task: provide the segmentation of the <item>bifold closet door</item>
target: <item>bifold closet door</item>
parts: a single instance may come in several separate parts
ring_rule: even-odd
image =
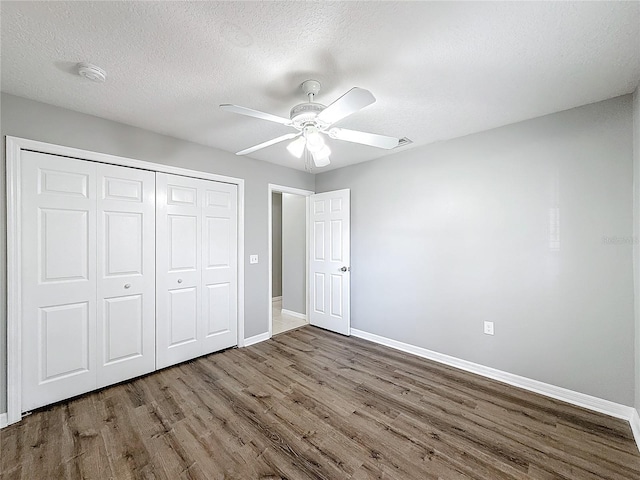
[[[156,177],[157,212],[156,218],[157,272],[156,286],[157,310],[156,363],[158,368],[169,366],[201,355],[237,345],[237,186],[229,184],[158,173]]]
[[[22,410],[26,411],[86,392],[96,388],[96,363],[95,359],[96,327],[96,180],[97,172],[95,163],[32,152],[22,152],[21,183],[22,209],[21,213],[22,331]]]
[[[203,200],[202,214],[203,230],[202,271],[203,299],[202,303],[203,315],[202,333],[203,353],[212,352],[237,345],[237,286],[238,282],[237,221],[237,185],[202,180]]]
[[[154,173],[35,152],[23,152],[21,164],[21,190],[22,352],[22,410],[26,411],[96,389],[100,387],[152,371],[155,366],[155,329],[154,308],[155,304]]]
[[[110,165],[98,164],[97,235],[98,239],[97,264],[97,386],[101,387],[141,375],[155,370],[155,172]]]

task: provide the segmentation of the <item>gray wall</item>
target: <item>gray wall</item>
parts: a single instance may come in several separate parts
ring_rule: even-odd
[[[632,260],[632,191],[633,163],[640,166],[640,107],[637,93],[634,101],[628,96],[397,154],[383,159],[317,175],[317,191],[352,188],[352,327],[628,405],[634,405],[634,330]],[[268,294],[267,245],[267,183],[277,183],[314,191],[314,176],[245,158],[110,121],[7,95],[2,93],[0,133],[236,177],[245,178],[245,255],[257,253],[262,262],[251,266],[245,258],[245,337],[267,331]],[[6,411],[6,274],[0,275],[0,412]],[[5,184],[0,180],[0,271],[6,273]],[[636,321],[636,407],[640,408],[640,315]],[[482,335],[483,320],[495,320],[496,336]],[[636,154],[632,154],[632,109],[636,120]],[[4,180],[4,147],[0,175]]]
[[[282,296],[282,193],[273,192],[272,195],[272,297],[278,297]]]
[[[298,195],[283,193],[282,198],[282,278],[283,282],[282,291],[282,308],[288,310],[302,314],[306,314],[306,197]]]
[[[498,369],[628,405],[634,405],[634,299],[631,244],[633,195],[632,110],[630,95],[461,138],[398,153],[382,159],[316,175],[316,192],[350,188],[352,207],[352,327]],[[495,336],[483,335],[484,320],[495,321]]]
[[[633,146],[634,182],[634,205],[633,209],[634,231],[634,256],[633,260],[634,270],[635,294],[635,403],[635,407],[640,413],[640,242],[640,132],[640,85],[635,91],[633,97]]]
[[[268,311],[271,301],[268,297],[268,243],[267,239],[268,227],[268,183],[276,183],[309,190],[314,190],[314,175],[243,157],[239,157],[229,153],[96,117],[9,95],[3,93],[1,97],[1,134],[15,136],[169,165],[241,178],[245,179],[245,338],[268,331]],[[0,182],[2,203],[0,225],[0,237],[2,244],[2,256],[0,267],[4,283],[6,272],[6,226],[4,182]],[[0,343],[3,354],[0,367],[2,377],[0,387],[0,411],[6,411],[6,334]],[[6,310],[5,305],[6,287],[3,282],[1,300],[2,304],[0,327],[4,333],[6,326]],[[247,261],[250,254],[259,254],[260,263],[252,265]],[[0,177],[4,179],[4,148],[2,148],[2,161],[0,165]]]

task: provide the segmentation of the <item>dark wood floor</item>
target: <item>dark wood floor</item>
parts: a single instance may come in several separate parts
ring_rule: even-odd
[[[594,413],[355,338],[345,338],[310,326],[278,336],[255,346],[217,353],[33,413],[17,424],[0,431],[2,479],[246,479],[493,479],[640,479],[640,457],[627,422]]]

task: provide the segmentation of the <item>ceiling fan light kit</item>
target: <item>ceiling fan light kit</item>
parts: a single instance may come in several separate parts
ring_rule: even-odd
[[[301,158],[304,152],[306,144],[306,139],[303,137],[299,137],[287,146],[287,150],[296,158]]]
[[[290,119],[232,104],[220,104],[221,109],[235,113],[278,123],[295,128],[299,132],[284,135],[235,153],[239,155],[245,155],[286,140],[296,139],[287,146],[287,150],[296,158],[301,158],[303,153],[307,153],[305,162],[310,168],[309,155],[313,158],[313,163],[319,168],[329,165],[331,152],[322,135],[326,135],[333,139],[355,143],[386,149],[396,148],[400,145],[401,139],[370,133],[333,127],[334,124],[376,101],[372,93],[365,89],[354,87],[327,107],[314,101],[315,96],[320,92],[321,84],[316,80],[307,80],[300,85],[309,101],[295,106],[290,110]]]
[[[303,128],[304,136],[306,140],[306,148],[312,153],[316,153],[320,151],[325,145],[324,141],[317,127],[313,125],[309,125]]]
[[[324,167],[330,164],[329,154],[324,155],[322,151],[317,153],[312,154],[315,166],[319,168]]]

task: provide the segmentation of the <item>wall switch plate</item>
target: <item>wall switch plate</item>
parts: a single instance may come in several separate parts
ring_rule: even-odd
[[[258,255],[250,255],[250,264],[257,264],[258,262]]]
[[[484,324],[484,334],[490,335],[494,335],[494,322],[485,321]]]

